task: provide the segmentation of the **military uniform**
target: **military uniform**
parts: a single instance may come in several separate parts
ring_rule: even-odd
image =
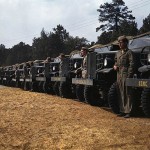
[[[87,78],[87,67],[86,69],[87,63],[87,55],[83,58],[83,62],[81,67],[82,73],[82,78]]]
[[[133,52],[130,50],[127,49],[123,50],[119,50],[116,55],[115,60],[115,66],[117,66],[117,83],[118,87],[117,89],[118,97],[120,108],[120,112],[123,113],[127,114],[131,112],[132,107],[132,103],[131,88],[127,88],[125,85],[126,78],[132,77],[134,73],[134,63]]]
[[[23,67],[23,76],[25,79],[28,75],[28,72],[26,62]]]
[[[83,78],[86,78],[87,76],[87,68],[86,70],[87,62],[87,55],[83,57],[83,61],[82,62],[81,67],[76,70],[76,74],[77,74]]]
[[[16,84],[16,87],[19,87],[19,83],[20,73],[18,66],[15,71]]]
[[[59,67],[59,72],[60,76],[64,76],[62,77],[67,76],[69,69],[69,59],[67,58],[63,58],[63,60],[61,60]]]

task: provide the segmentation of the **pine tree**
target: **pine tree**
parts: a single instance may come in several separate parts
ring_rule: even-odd
[[[150,14],[144,19],[143,20],[143,24],[139,31],[141,35],[141,33],[149,32],[150,30]]]
[[[114,30],[118,31],[121,24],[125,19],[128,22],[130,22],[134,20],[136,18],[131,15],[132,11],[129,11],[127,6],[125,6],[125,2],[122,0],[112,0],[112,3],[104,3],[104,5],[100,5],[99,9],[97,10],[99,13],[99,22],[102,23],[104,23],[99,26],[99,27],[96,28],[96,31],[100,30],[104,31],[108,30],[106,31],[114,31]]]

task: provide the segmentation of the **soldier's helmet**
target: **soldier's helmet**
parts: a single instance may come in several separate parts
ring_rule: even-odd
[[[82,47],[81,50],[89,51],[88,50],[88,48],[86,47]]]
[[[60,53],[59,57],[62,61],[63,58],[65,58],[65,54],[64,53]]]
[[[126,36],[124,34],[123,36],[119,36],[118,38],[118,42],[122,42],[120,41],[125,42],[128,44],[128,40]]]

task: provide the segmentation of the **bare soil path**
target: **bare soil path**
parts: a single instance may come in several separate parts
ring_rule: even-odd
[[[20,89],[7,87],[8,88],[0,88],[0,150],[104,150],[128,149],[131,150],[137,149],[142,150],[150,150],[150,118],[139,117],[126,119],[118,117],[111,112],[99,107],[95,107],[76,101],[68,99],[63,99],[59,97],[46,94],[42,93],[37,93],[26,91]]]

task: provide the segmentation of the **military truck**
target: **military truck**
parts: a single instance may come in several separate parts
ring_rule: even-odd
[[[0,84],[2,84],[2,80],[4,75],[4,71],[3,67],[0,67]]]
[[[23,75],[21,80],[23,80],[21,81],[25,83],[24,84],[23,89],[26,90],[31,90],[31,87],[32,83],[31,85],[32,81],[31,77],[32,75],[31,76],[32,72],[31,74],[31,68],[33,64],[33,61],[29,61],[24,63],[23,64]]]
[[[16,64],[15,73],[15,78],[11,79],[15,82],[16,82],[16,86],[15,84],[16,87],[23,88],[24,86],[24,67],[23,69],[24,63],[20,63],[22,64]]]
[[[11,82],[11,86],[22,88],[24,88],[25,80],[24,69],[24,65],[27,63],[22,63],[20,64],[16,64],[12,66],[14,68],[10,71],[12,72],[11,75],[12,73],[11,78],[12,76]]]
[[[7,66],[3,67],[2,73],[2,77],[1,80],[2,84],[6,86],[10,86],[12,78],[13,78],[14,73],[15,69],[14,71],[13,66]]]
[[[61,61],[59,57],[58,57],[54,58],[54,59],[53,63],[52,61],[50,65],[51,79],[51,86],[53,90],[53,93],[59,96],[59,82],[56,81],[58,80],[53,80],[53,77],[57,78],[58,76],[59,78],[59,69],[60,61]]]
[[[111,85],[116,79],[116,73],[113,69],[114,59],[115,54],[119,48],[119,47],[117,44],[113,43],[105,45],[97,45],[93,47],[90,48],[90,51],[87,56],[87,78],[73,78],[71,83],[76,85],[76,95],[79,100],[83,102],[86,102],[92,105],[107,105],[107,94],[109,89]]]
[[[62,97],[67,98],[74,98],[75,96],[74,89],[74,85],[72,85],[72,78],[76,77],[75,70],[81,66],[82,60],[83,59],[80,55],[80,51],[76,50],[75,50],[71,52],[70,55],[65,57],[63,61],[60,61],[59,68],[59,73],[57,77],[56,76],[52,77],[51,76],[51,80],[55,82],[55,85],[53,86],[57,85],[57,91],[56,89],[55,87],[56,94]]]
[[[28,82],[30,82],[31,86],[31,90],[33,91],[46,92],[43,90],[45,90],[44,88],[49,80],[50,64],[49,62],[45,62],[44,60],[36,60],[32,62],[31,65],[29,77],[28,80],[26,77],[25,81]]]
[[[36,84],[32,82],[35,80],[36,76],[37,70],[36,66],[38,66],[40,61],[34,61],[36,62],[30,61],[28,62],[26,62],[19,64],[14,65],[16,66],[15,71],[15,75],[12,79],[12,82],[14,82],[13,85],[14,83],[16,87],[19,87],[25,90],[31,90],[32,84]],[[37,89],[37,85],[36,87],[33,87]],[[41,61],[42,63],[42,60]]]
[[[132,113],[137,113],[137,110],[138,112],[141,106],[143,110],[143,111],[145,114],[145,115],[150,117],[150,32],[134,37],[133,38],[129,40],[129,49],[131,49],[134,53],[134,58],[136,61],[136,70],[134,75],[133,78],[127,78],[126,81],[126,86],[132,88],[132,93],[130,93],[133,97],[133,102]],[[111,108],[114,113],[119,113],[119,105],[117,97],[117,84],[115,83],[114,82],[109,91],[108,98],[109,104]]]

